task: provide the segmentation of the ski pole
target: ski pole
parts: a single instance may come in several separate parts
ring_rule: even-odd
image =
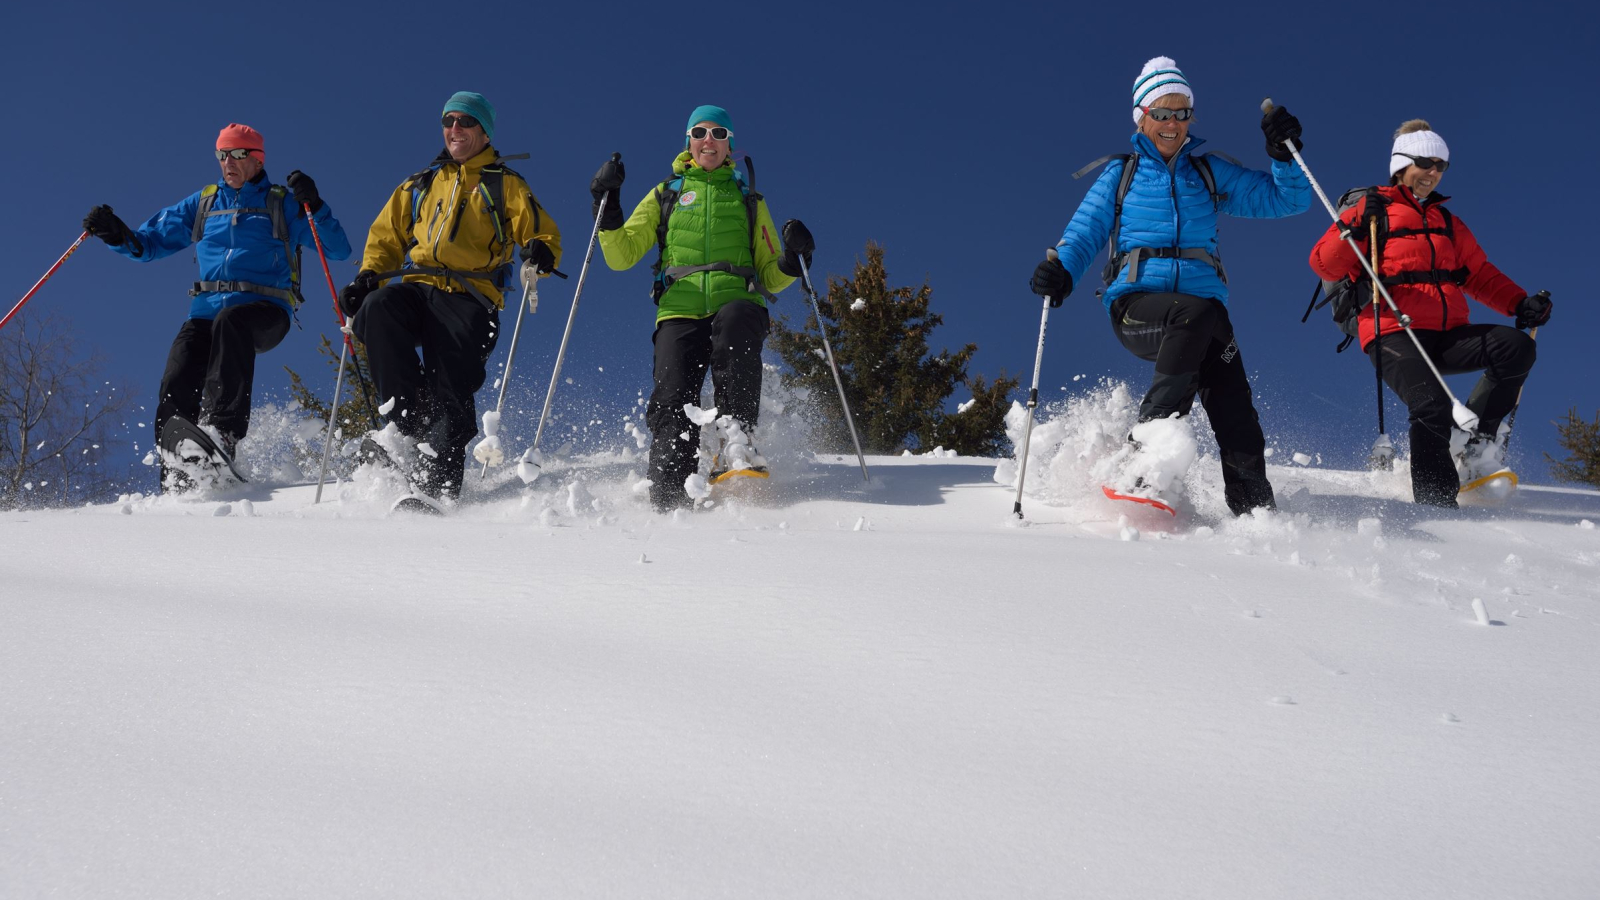
[[[343,337],[345,348],[355,362],[354,366],[369,413],[373,417],[370,422],[375,430],[381,427],[375,413],[376,406],[373,402],[367,378],[361,369],[352,341],[343,312],[339,305],[338,294],[333,282],[323,247],[308,204],[303,204],[307,219],[329,287],[334,309]]]
[[[1026,408],[1027,414],[1023,445],[1019,460],[1020,467],[1016,497],[1012,514],[1019,519],[1023,518],[1022,507],[1022,499],[1035,409],[1038,401],[1038,391],[1050,301],[1050,297],[1046,296],[1042,303],[1039,335],[1032,383]],[[1047,259],[1058,259],[1058,252],[1052,248],[1047,251]]]
[[[1381,332],[1379,296],[1374,288],[1372,300],[1374,327],[1374,348],[1378,435],[1369,454],[1368,469],[1392,471],[1394,452],[1394,447],[1386,431],[1383,388],[1381,344]],[[1372,267],[1375,271],[1379,265],[1376,217],[1369,220],[1369,247],[1372,257]]]
[[[581,294],[591,262],[600,224],[600,215],[604,210],[610,191],[602,193],[583,264],[575,290],[574,296],[545,400],[538,423],[534,440],[530,453],[536,456],[543,429],[546,423],[551,406],[573,326]],[[621,162],[621,155],[620,152],[612,154],[612,162]]]
[[[523,296],[520,300],[507,360],[502,376],[496,407],[493,413],[484,415],[485,439],[473,453],[484,463],[479,478],[485,477],[492,460],[498,465],[504,458],[498,447],[498,431],[500,416],[516,350],[523,318],[527,313],[536,313],[538,303],[537,272],[531,274],[526,284]],[[477,451],[493,440],[493,452],[486,450],[481,455]]]
[[[803,255],[799,255],[802,287],[810,298],[816,317],[825,352],[839,396],[854,447],[861,469],[864,481],[870,481],[859,439],[833,352],[827,337],[825,323],[821,314],[818,297],[809,277],[809,269]]]
[[[86,229],[65,252],[10,310],[0,322],[0,329],[5,325],[75,251],[89,237],[89,233]]]
[[[1507,451],[1517,411],[1520,407],[1520,402],[1526,381],[1519,388],[1517,398],[1505,421],[1506,437],[1505,444],[1501,447],[1502,456]],[[1530,339],[1536,341],[1538,326],[1534,326],[1529,332]],[[1547,290],[1539,293],[1548,295]]]
[[[320,238],[314,222],[312,211],[308,203],[302,205],[326,277],[343,340],[336,381],[325,438],[314,505],[319,503],[325,480],[342,385],[343,374],[347,359],[354,355],[352,344],[343,313],[339,306],[337,292],[334,285]],[[362,378],[363,393],[367,398],[369,411],[372,407],[365,380]],[[356,372],[360,376],[359,365]]]
[[[1284,145],[1290,152],[1335,223],[1340,228],[1342,237],[1356,254],[1357,258],[1373,281],[1374,287],[1381,295],[1403,329],[1416,346],[1422,359],[1427,365],[1451,403],[1453,420],[1464,431],[1474,431],[1480,419],[1457,399],[1437,367],[1410,326],[1411,318],[1402,313],[1351,235],[1340,219],[1337,211],[1318,182],[1305,163],[1293,140],[1284,140]],[[1261,108],[1264,114],[1269,114],[1275,107],[1270,97],[1262,101]]]

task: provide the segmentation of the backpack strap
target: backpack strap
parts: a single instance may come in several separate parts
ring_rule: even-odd
[[[202,187],[191,234],[192,244],[203,240],[206,221],[211,217],[232,216],[236,223],[240,216],[248,214],[265,214],[270,218],[272,237],[283,243],[286,261],[290,270],[290,286],[287,290],[270,286],[241,281],[196,281],[189,292],[190,296],[214,292],[247,292],[284,300],[294,311],[304,300],[300,288],[301,264],[301,251],[292,242],[284,209],[289,193],[283,186],[269,184],[266,208],[244,208],[214,209],[219,188],[213,183]]]

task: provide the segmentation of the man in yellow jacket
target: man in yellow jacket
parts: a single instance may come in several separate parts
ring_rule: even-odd
[[[521,249],[524,279],[547,276],[560,263],[560,233],[520,175],[506,167],[490,144],[495,126],[495,110],[481,94],[458,91],[444,106],[442,122],[445,148],[429,167],[398,186],[370,229],[359,275],[341,294],[340,306],[351,321],[352,332],[365,346],[385,419],[416,445],[415,463],[407,474],[415,487],[433,497],[459,497],[465,469],[465,448],[478,429],[474,395],[486,379],[486,363],[495,346],[505,295],[515,287],[514,252]],[[383,284],[398,275],[400,283]]]

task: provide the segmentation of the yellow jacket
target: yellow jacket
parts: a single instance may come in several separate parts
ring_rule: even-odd
[[[407,179],[394,192],[370,228],[360,268],[380,274],[400,269],[409,255],[412,266],[442,268],[470,274],[469,283],[486,298],[503,308],[502,288],[516,281],[511,266],[515,250],[538,238],[548,246],[559,265],[562,253],[558,227],[532,194],[524,178],[507,168],[502,183],[506,235],[498,233],[488,191],[479,187],[483,168],[494,164],[499,156],[491,146],[460,165],[444,153],[434,162],[438,167],[423,197],[421,208],[413,221],[412,179]],[[427,283],[448,291],[463,291],[461,283],[444,275],[407,274],[403,281]]]

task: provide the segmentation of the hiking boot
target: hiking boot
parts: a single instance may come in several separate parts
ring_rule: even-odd
[[[1486,477],[1504,469],[1504,447],[1496,438],[1475,431],[1469,434],[1457,430],[1452,436],[1453,456],[1459,480],[1464,484]],[[1461,442],[1458,436],[1464,436],[1465,440]],[[1455,448],[1459,441],[1459,449]]]

